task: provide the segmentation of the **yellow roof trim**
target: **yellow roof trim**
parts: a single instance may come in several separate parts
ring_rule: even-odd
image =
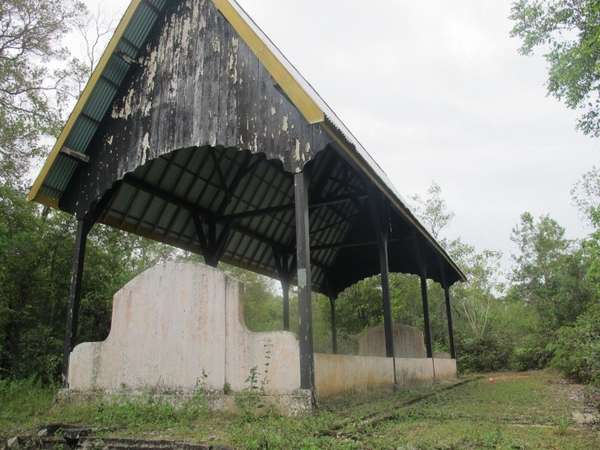
[[[36,179],[27,198],[30,201],[37,201],[46,205],[54,207],[58,205],[58,200],[49,201],[48,197],[41,198],[39,194],[41,188],[77,120],[84,108],[95,87],[125,32],[133,16],[142,0],[132,0],[124,15],[118,25],[103,54],[78,100],[66,124],[60,134],[51,152],[45,162],[40,173]]]
[[[324,112],[279,59],[271,50],[268,46],[239,13],[229,0],[213,0],[214,4],[257,57],[264,66],[308,122],[312,124],[324,122],[325,118]]]

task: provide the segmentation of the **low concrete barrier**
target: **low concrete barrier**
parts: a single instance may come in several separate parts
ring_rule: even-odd
[[[400,324],[394,324],[393,330],[394,348],[394,353],[397,358],[425,358],[427,357],[423,333],[420,329],[406,325]],[[357,336],[358,340],[358,355],[363,356],[377,356],[386,357],[385,334],[383,325],[378,325],[367,329]]]
[[[111,331],[105,342],[79,344],[71,353],[68,379],[70,389],[78,391],[102,390],[111,392],[121,390],[192,391],[198,388],[217,391],[240,391],[252,387],[263,390],[267,394],[292,393],[300,388],[299,347],[296,337],[290,332],[251,333],[244,324],[238,282],[228,277],[222,272],[200,264],[170,262],[151,268],[134,279],[114,296]]]
[[[238,282],[228,277],[222,272],[200,264],[170,262],[149,269],[126,285],[114,296],[111,331],[105,342],[79,344],[70,355],[68,398],[98,392],[111,396],[151,393],[159,398],[172,395],[186,398],[200,388],[214,395],[214,405],[227,404],[223,395],[253,389],[294,414],[310,406],[311,392],[300,390],[299,343],[295,336],[288,332],[255,333],[248,330],[244,322]],[[384,386],[392,386],[394,381],[394,359],[382,357],[315,354],[315,376],[317,396],[325,397],[352,391]],[[397,381],[401,385],[456,377],[456,362],[448,359],[395,358]]]
[[[456,360],[447,359],[407,358],[393,358],[361,356],[315,354],[315,379],[317,395],[322,398],[333,396],[352,391],[365,391],[372,388],[390,386],[394,385],[394,361],[396,369],[397,386],[409,386],[421,383],[452,379],[457,377]]]

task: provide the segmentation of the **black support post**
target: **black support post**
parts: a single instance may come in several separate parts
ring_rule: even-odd
[[[274,246],[272,248],[274,261],[279,275],[280,283],[281,281],[283,304],[283,327],[285,331],[290,331],[289,298],[290,281],[292,278],[293,266],[290,255],[282,253]]]
[[[381,281],[383,305],[384,327],[385,334],[386,356],[389,357],[394,357],[393,325],[392,320],[391,305],[389,283],[389,271],[388,248],[388,239],[387,232],[381,231],[380,233],[379,246],[379,253],[381,276]]]
[[[87,236],[91,228],[90,222],[84,220],[79,220],[77,230],[72,266],[71,282],[68,301],[66,328],[63,351],[63,383],[66,387],[68,381],[69,359],[76,338],[78,327],[81,292],[82,279]]]
[[[337,336],[336,313],[336,297],[329,297],[330,305],[330,318],[331,322],[332,344],[332,354],[338,354],[337,341]]]
[[[426,275],[422,274],[420,278],[422,299],[423,308],[424,326],[424,335],[427,355],[428,359],[433,357],[433,353],[430,322],[428,298],[427,279]]]
[[[444,289],[445,297],[446,313],[448,326],[449,346],[450,353],[452,359],[456,359],[456,353],[454,341],[453,325],[452,316],[450,296],[450,290],[449,286],[445,286]]]
[[[373,223],[376,231],[380,265],[382,296],[382,302],[384,321],[384,329],[386,352],[386,357],[394,357],[393,324],[392,320],[391,305],[389,283],[389,256],[388,252],[389,236],[389,224],[386,204],[379,193],[373,190],[370,196],[371,212],[373,219]]]
[[[301,388],[308,389],[314,392],[315,383],[314,378],[314,361],[312,327],[312,313],[311,296],[312,292],[311,275],[310,241],[309,234],[308,180],[305,173],[298,173],[294,175],[295,195],[295,209],[297,264],[298,297],[299,309],[299,335]]]
[[[290,325],[289,302],[289,281],[283,278],[281,281],[282,288],[283,302],[283,327],[285,331],[290,331]]]

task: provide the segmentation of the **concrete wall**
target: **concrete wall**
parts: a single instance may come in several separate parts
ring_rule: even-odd
[[[403,358],[426,358],[426,351],[424,341],[423,332],[417,328],[399,324],[395,324],[393,329],[394,333],[394,353],[396,357]],[[385,338],[383,325],[380,326],[372,327],[366,330],[358,336],[358,354],[362,356],[375,356],[386,357]]]
[[[112,391],[124,389],[192,390],[199,386],[212,390],[222,390],[227,383],[235,392],[249,387],[248,377],[254,371],[256,384],[268,393],[276,394],[293,392],[300,387],[299,366],[299,345],[294,335],[287,332],[265,333],[252,333],[244,326],[239,296],[239,284],[219,271],[200,264],[170,262],[152,268],[135,278],[115,295],[113,303],[112,324],[109,336],[105,342],[81,344],[74,349],[70,357],[69,388],[75,390],[98,390]]]
[[[109,392],[151,390],[155,392],[190,392],[199,387],[213,391],[222,391],[227,383],[234,392],[251,387],[250,379],[268,395],[288,395],[300,392],[299,346],[296,337],[288,332],[260,333],[249,332],[244,323],[238,283],[219,271],[200,264],[170,262],[152,268],[135,278],[114,296],[111,332],[105,342],[79,344],[70,355],[69,386],[74,393],[98,390]],[[315,354],[315,375],[317,394],[322,397],[393,384],[393,359],[375,356],[352,356]],[[435,379],[456,377],[456,362],[448,359],[396,358],[397,379],[401,386]]]
[[[318,396],[323,398],[353,391],[363,391],[375,387],[392,386],[394,381],[394,362],[392,358],[364,356],[332,355],[328,354],[315,354],[315,376],[316,388]],[[456,361],[450,359],[404,358],[395,358],[397,381],[399,386],[408,386],[420,383],[452,379],[457,377]]]

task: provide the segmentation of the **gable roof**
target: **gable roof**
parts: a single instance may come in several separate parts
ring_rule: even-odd
[[[89,145],[93,138],[128,72],[147,40],[153,27],[167,4],[168,0],[132,0],[56,142],[27,198],[58,209],[60,199],[77,168],[77,163],[72,156],[85,157],[89,151]],[[358,165],[367,176],[387,197],[395,208],[407,219],[465,280],[464,275],[444,250],[412,213],[383,170],[324,100],[250,17],[235,0],[210,0],[223,15],[258,58],[285,94],[310,124],[320,124],[347,157]]]

